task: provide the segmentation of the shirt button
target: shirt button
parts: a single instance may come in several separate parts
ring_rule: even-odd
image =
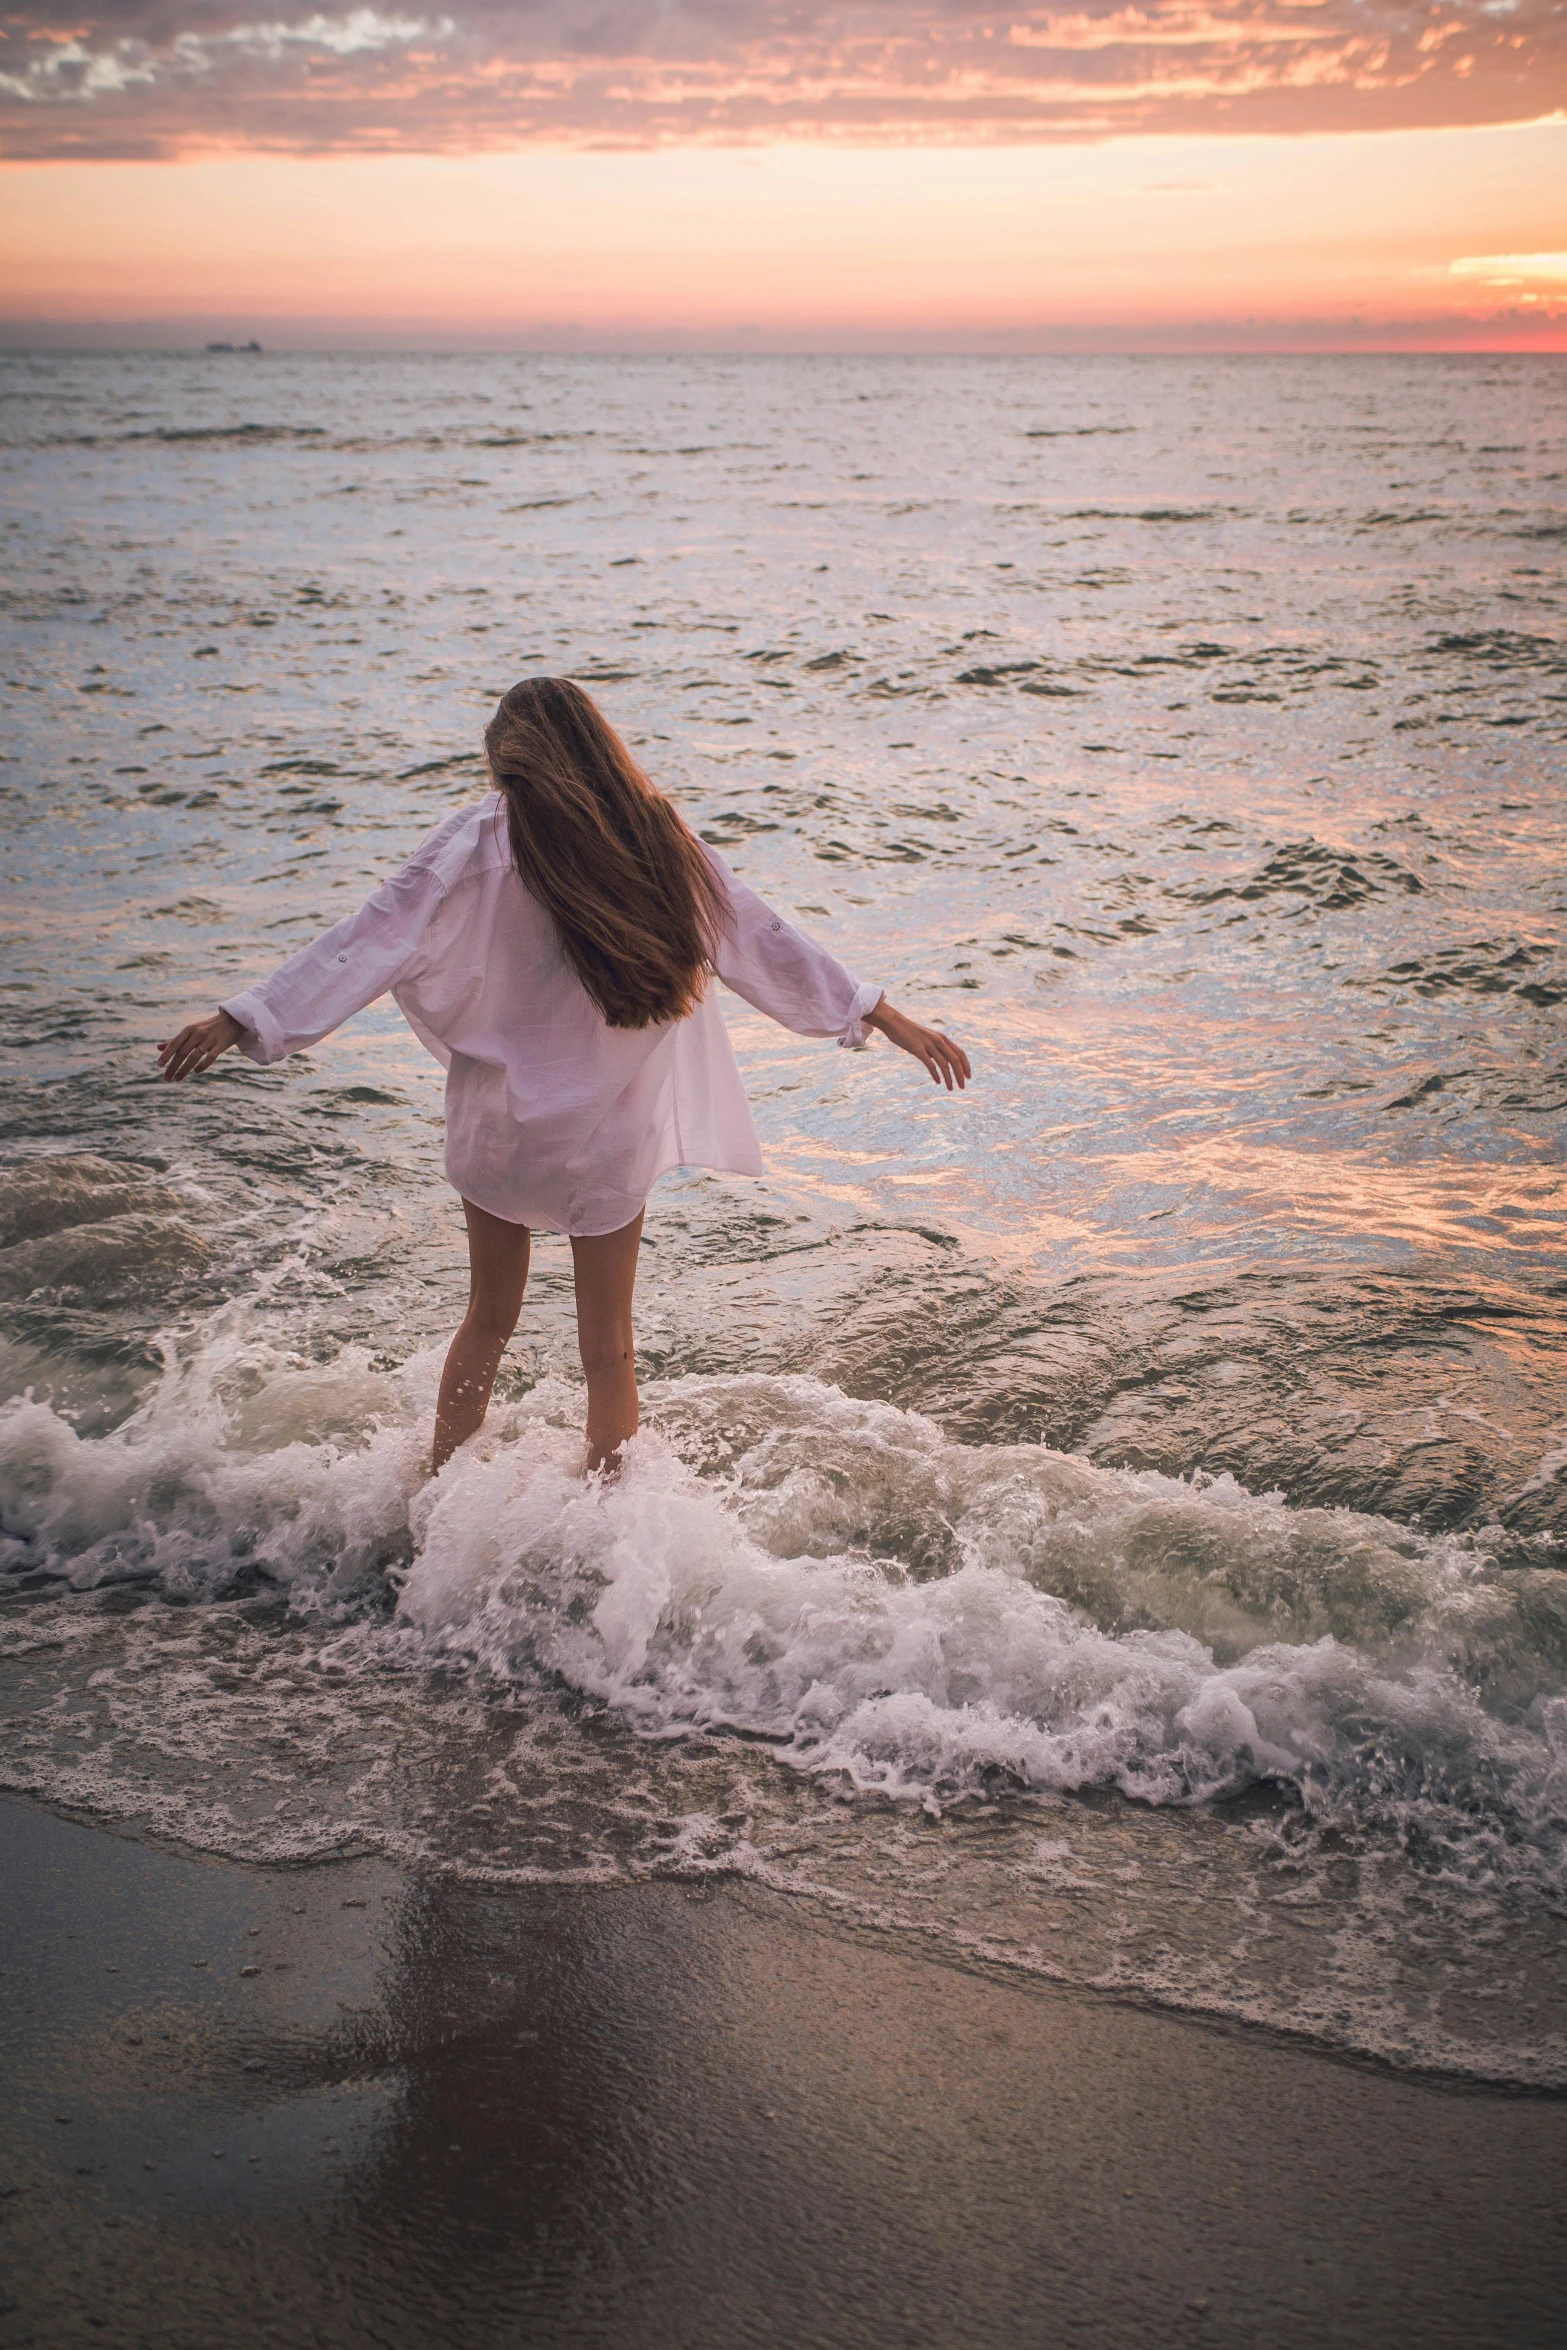
[[[346,964],[350,958],[345,954],[339,954],[337,959],[340,964]]]
[[[782,925],[779,920],[774,919],[770,925],[772,932],[776,933],[781,930]]]

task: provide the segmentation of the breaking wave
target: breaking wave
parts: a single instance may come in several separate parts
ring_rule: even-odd
[[[1430,1869],[1559,1894],[1567,1835],[1567,1585],[1546,1543],[1420,1533],[1343,1509],[1292,1509],[1229,1480],[1099,1468],[1037,1444],[965,1446],[916,1413],[856,1400],[806,1376],[685,1377],[648,1389],[649,1422],[615,1483],[580,1478],[579,1395],[553,1378],[506,1405],[438,1482],[423,1473],[435,1354],[388,1373],[352,1348],[325,1365],[277,1351],[232,1306],[211,1319],[116,1430],[85,1437],[47,1403],[23,1397],[0,1412],[0,1505],[9,1573],[91,1591],[142,1584],[179,1603],[275,1590],[322,1625],[331,1666],[452,1666],[496,1684],[543,1678],[654,1738],[741,1733],[797,1770],[927,1806],[1008,1790],[1031,1796],[1110,1788],[1150,1806],[1198,1806],[1266,1783],[1347,1832],[1392,1837]]]

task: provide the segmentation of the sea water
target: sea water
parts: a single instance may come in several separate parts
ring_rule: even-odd
[[[300,1863],[367,1848],[491,1881],[735,1873],[947,1954],[1290,2031],[1396,2062],[1519,2084],[1567,2083],[1567,1469],[1563,958],[1567,370],[1551,359],[621,359],[136,356],[3,358],[7,918],[0,1227],[1,1784],[222,1853]],[[763,1183],[683,1173],[654,1195],[638,1296],[646,1424],[618,1483],[583,1485],[567,1249],[545,1236],[484,1434],[432,1485],[424,1468],[440,1355],[466,1297],[460,1212],[440,1178],[440,1075],[384,1002],[293,1063],[161,1086],[152,1046],[340,917],[484,782],[478,740],[495,696],[534,670],[584,681],[695,826],[783,909],[973,1055],[973,1088],[950,1099],[886,1045],[844,1054],[725,1000],[769,1161]]]

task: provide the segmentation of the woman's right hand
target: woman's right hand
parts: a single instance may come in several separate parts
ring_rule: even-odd
[[[209,1017],[183,1027],[175,1037],[156,1047],[162,1075],[166,1081],[176,1081],[209,1068],[222,1053],[236,1044],[245,1031],[226,1011],[220,1010]]]
[[[926,1027],[891,1005],[884,995],[873,1010],[865,1015],[865,1025],[879,1030],[894,1044],[921,1062],[935,1083],[944,1084],[948,1090],[963,1089],[972,1072],[966,1053],[941,1031]]]

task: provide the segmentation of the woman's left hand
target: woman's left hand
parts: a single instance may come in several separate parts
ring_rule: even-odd
[[[178,1081],[209,1068],[223,1052],[236,1044],[245,1031],[227,1012],[220,1010],[209,1017],[183,1027],[175,1037],[158,1045],[157,1052],[165,1081]]]

